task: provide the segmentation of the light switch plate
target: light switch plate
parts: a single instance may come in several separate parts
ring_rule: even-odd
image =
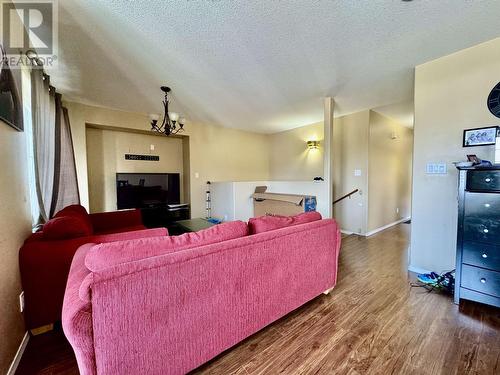
[[[446,163],[427,163],[426,168],[426,173],[429,174],[441,174],[439,175],[447,174],[447,167]]]

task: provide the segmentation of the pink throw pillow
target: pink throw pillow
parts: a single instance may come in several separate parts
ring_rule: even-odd
[[[186,233],[178,236],[173,236],[155,237],[101,244],[93,247],[86,256],[85,263],[88,269],[95,272],[121,264],[131,262],[150,257],[159,256],[177,251],[221,242],[241,237],[248,236],[248,227],[246,223],[241,221],[223,223],[197,232]]]
[[[251,218],[248,223],[249,227],[250,234],[255,234],[295,225],[303,224],[315,221],[322,219],[321,214],[314,211],[299,214],[295,216],[281,216],[273,215],[263,216],[256,218]]]
[[[88,236],[92,234],[88,229],[87,225],[79,217],[75,216],[63,216],[59,217],[55,217],[44,224],[43,229],[43,240],[58,240],[74,238]]]

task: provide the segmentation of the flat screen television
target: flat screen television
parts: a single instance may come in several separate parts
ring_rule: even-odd
[[[117,195],[117,209],[144,208],[151,208],[158,207],[170,204],[180,204],[180,173],[116,173]]]
[[[19,131],[23,131],[24,128],[23,123],[23,112],[21,100],[21,70],[19,69],[11,70],[5,61],[0,60],[0,120],[5,122]]]

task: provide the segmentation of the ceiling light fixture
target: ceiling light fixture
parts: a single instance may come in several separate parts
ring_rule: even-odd
[[[177,113],[168,111],[168,103],[169,105],[168,93],[172,90],[168,87],[162,85],[161,90],[165,93],[165,97],[163,102],[164,108],[164,117],[162,123],[158,126],[158,121],[160,117],[158,114],[150,114],[151,122],[151,130],[156,132],[161,133],[167,136],[173,135],[178,133],[184,131],[183,127],[185,123],[185,119],[181,117]]]

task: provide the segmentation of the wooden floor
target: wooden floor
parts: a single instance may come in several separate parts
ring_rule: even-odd
[[[328,296],[321,296],[283,318],[196,370],[194,374],[488,374],[500,374],[500,310],[473,303],[464,303],[459,307],[453,304],[450,296],[427,292],[419,288],[409,288],[410,277],[406,272],[409,225],[402,224],[368,238],[349,236],[343,240],[337,288]],[[77,374],[76,361],[61,331],[31,338],[17,374]]]

